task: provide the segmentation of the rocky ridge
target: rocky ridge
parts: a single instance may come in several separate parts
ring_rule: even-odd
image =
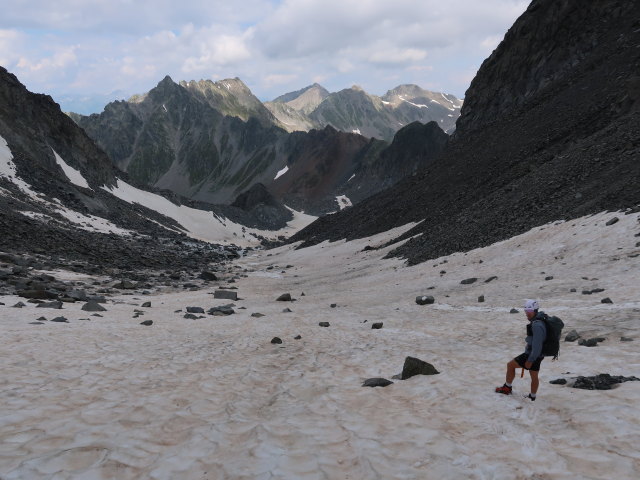
[[[423,222],[398,239],[415,237],[391,253],[416,263],[457,251],[464,251],[493,243],[555,220],[572,218],[604,210],[635,209],[640,205],[640,196],[637,186],[640,181],[640,75],[640,5],[632,1],[591,2],[536,0],[516,22],[500,45],[483,64],[467,93],[457,131],[441,156],[417,175],[405,179],[392,188],[369,198],[353,208],[319,220],[294,236],[291,241],[303,241],[302,247],[325,240],[363,237],[411,222]],[[586,34],[590,40],[587,44],[570,42],[568,38],[584,39]],[[541,63],[541,55],[555,60]]]

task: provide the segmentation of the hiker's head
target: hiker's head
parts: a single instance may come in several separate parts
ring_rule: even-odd
[[[530,320],[534,317],[535,317],[538,312],[539,308],[539,303],[535,300],[529,299],[525,301],[524,308],[525,313],[528,319]]]

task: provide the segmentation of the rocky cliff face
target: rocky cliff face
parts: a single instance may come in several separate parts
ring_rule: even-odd
[[[343,212],[320,219],[291,239],[313,243],[328,239],[361,237],[411,222],[423,221],[402,238],[417,236],[393,252],[413,263],[486,245],[551,221],[573,218],[608,209],[639,208],[640,194],[640,67],[640,3],[629,0],[586,2],[575,0],[536,0],[516,22],[501,44],[483,64],[466,95],[456,134],[441,156],[419,173]]]

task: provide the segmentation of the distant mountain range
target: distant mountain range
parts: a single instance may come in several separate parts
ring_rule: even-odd
[[[194,200],[215,204],[229,204],[255,184],[261,183],[282,202],[314,214],[328,213],[340,209],[338,198],[348,194],[353,204],[388,186],[429,163],[443,147],[448,138],[439,125],[449,125],[459,109],[459,100],[411,86],[399,87],[388,93],[383,101],[356,88],[332,94],[318,85],[285,95],[266,105],[262,104],[240,80],[174,82],[168,75],[148,93],[108,104],[102,113],[88,116],[69,114],[107,153],[116,166],[127,173],[136,181],[156,188],[165,189]],[[349,131],[356,124],[368,132],[384,132],[393,139],[400,127],[399,118],[410,123],[427,118],[430,112],[443,114],[429,124],[422,140],[434,143],[394,164],[392,152],[398,150],[397,143],[407,142],[406,135],[400,134],[392,149],[387,142]],[[313,130],[285,128],[294,114],[278,119],[274,112],[293,111],[300,123]],[[422,130],[411,125],[410,131]]]
[[[425,90],[415,85],[401,85],[389,91],[382,97],[369,94],[357,86],[334,93],[330,93],[320,85],[316,84],[282,96],[264,104],[288,131],[307,131],[314,128],[322,128],[329,125],[339,130],[390,141],[398,130],[407,124],[417,121],[423,123],[434,121],[447,133],[453,133],[463,101],[452,95]]]

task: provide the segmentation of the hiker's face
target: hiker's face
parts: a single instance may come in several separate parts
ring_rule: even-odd
[[[530,320],[535,317],[535,311],[531,311],[525,310],[525,313],[528,320]]]

